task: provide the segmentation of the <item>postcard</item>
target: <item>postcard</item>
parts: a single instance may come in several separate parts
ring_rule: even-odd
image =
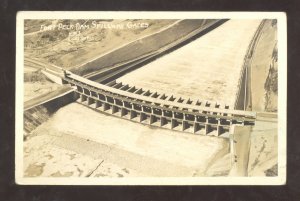
[[[16,183],[23,185],[224,185],[284,185],[286,181],[286,167],[287,49],[286,14],[281,12],[86,12],[72,12],[22,11],[17,13],[16,70],[16,144],[15,167]]]

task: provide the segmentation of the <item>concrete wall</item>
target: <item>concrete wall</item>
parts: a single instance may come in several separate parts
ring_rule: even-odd
[[[34,130],[40,125],[48,120],[50,116],[50,114],[47,109],[47,108],[42,105],[39,105],[35,107],[28,110],[24,111],[24,132],[25,138]]]
[[[24,129],[25,137],[28,135],[35,129],[40,125],[48,120],[50,116],[60,108],[76,100],[76,95],[74,91],[70,92],[52,99],[46,102],[44,102],[40,104],[35,105],[35,106],[28,109],[24,110]]]
[[[247,110],[251,111],[252,110],[251,89],[251,66],[253,54],[257,45],[263,27],[265,23],[265,20],[263,20],[254,35],[249,45],[247,53],[245,56],[242,75],[240,81],[239,87],[239,91],[235,105],[235,109],[240,110]]]
[[[248,166],[250,150],[250,138],[251,126],[238,126],[236,125],[231,128],[230,135],[231,135],[230,140],[230,144],[231,160],[232,168],[229,174],[231,176],[248,176]]]

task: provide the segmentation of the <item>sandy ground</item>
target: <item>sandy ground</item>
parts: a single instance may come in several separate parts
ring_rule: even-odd
[[[238,80],[239,80],[247,48],[254,34],[260,23],[260,20],[230,20],[207,34],[177,50],[161,58],[118,79],[119,82],[142,88],[165,93],[170,95],[174,94],[196,100],[210,100],[228,104],[231,109],[234,105],[238,88]]]
[[[256,124],[251,133],[251,144],[249,160],[248,168],[248,172],[249,176],[264,176],[266,175],[265,171],[271,168],[278,163],[278,140],[277,127],[278,121],[273,121],[267,122],[257,121]]]
[[[24,171],[27,176],[71,176],[78,176],[82,172],[80,176],[107,176],[111,177],[134,176],[204,176],[210,174],[215,175],[213,170],[206,174],[208,167],[220,157],[228,153],[228,145],[227,140],[220,138],[191,135],[158,128],[154,128],[103,114],[97,112],[78,103],[73,103],[62,108],[48,121],[36,129],[31,136],[25,143]],[[226,164],[222,171],[226,171]]]
[[[272,27],[272,20],[267,20],[263,28],[257,45],[255,49],[252,60],[251,69],[251,73],[253,81],[251,82],[252,102],[252,107],[254,111],[265,111],[265,102],[266,102],[265,98],[266,92],[264,87],[269,71],[270,66],[272,59],[272,53],[277,40],[277,26]],[[277,97],[272,97],[272,100],[277,103]]]
[[[27,72],[31,73],[29,72],[35,72],[37,69],[34,67],[29,66],[25,66],[24,69],[24,73],[29,73]]]

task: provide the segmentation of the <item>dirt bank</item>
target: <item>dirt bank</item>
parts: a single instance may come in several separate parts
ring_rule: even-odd
[[[277,112],[278,88],[278,73],[277,62],[278,58],[277,51],[277,24],[276,20],[266,20],[259,39],[253,53],[251,67],[251,86],[252,106],[252,110],[256,111]],[[278,150],[278,135],[283,134],[278,132],[277,120],[275,119],[268,121],[257,121],[255,126],[251,134],[251,143],[250,156],[248,170],[249,176],[277,176]]]
[[[251,80],[252,109],[255,111],[264,111],[277,112],[277,49],[277,24],[276,20],[266,20],[259,39],[254,51],[252,59],[251,68]]]
[[[177,20],[133,20],[135,24],[136,23],[144,22],[149,24],[148,28],[134,29],[124,29],[120,30],[116,29],[85,29],[80,31],[79,38],[89,37],[92,40],[73,40],[70,35],[72,31],[68,30],[40,30],[41,26],[58,25],[59,23],[68,24],[85,23],[86,20],[25,20],[25,34],[24,38],[25,42],[25,48],[24,53],[27,58],[35,58],[40,61],[52,63],[66,68],[86,62],[100,55],[127,43],[147,35],[151,34],[171,25]],[[42,95],[42,94],[46,94],[61,88],[60,86],[48,80],[40,71],[41,67],[34,63],[25,61],[24,64],[24,102]],[[132,20],[95,20],[98,23],[103,23],[118,24],[131,22]],[[88,20],[85,25],[91,25],[93,20]]]
[[[272,60],[270,64],[268,76],[265,83],[264,87],[266,92],[265,95],[265,111],[270,112],[277,112],[278,98],[278,67],[277,48],[277,44],[274,48],[272,55]]]
[[[67,68],[84,63],[104,53],[131,41],[157,31],[175,22],[177,20],[92,20],[26,20],[25,23],[25,47],[25,55],[29,57],[36,57],[59,66]],[[78,23],[93,27],[92,23],[99,23],[112,25],[127,24],[128,22],[139,23],[147,23],[148,27],[144,28],[128,29],[89,28],[85,29],[80,29],[80,31],[68,30],[57,30],[59,29],[52,30],[40,31],[42,25],[44,26],[64,24],[68,25],[72,24],[75,25]]]
[[[277,165],[278,161],[278,135],[277,131],[278,125],[277,127],[278,121],[257,121],[256,124],[251,133],[251,144],[249,160],[248,171],[249,176],[275,176],[279,173],[273,171],[273,175],[270,175],[270,171],[273,167]]]
[[[57,84],[50,81],[46,76],[42,74],[40,67],[38,68],[30,64],[25,63],[24,70],[24,102],[39,96],[43,94],[46,94],[60,88],[61,86]]]

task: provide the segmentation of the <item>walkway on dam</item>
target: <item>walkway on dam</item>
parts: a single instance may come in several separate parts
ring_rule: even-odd
[[[230,20],[207,34],[175,51],[140,68],[118,79],[117,82],[121,82],[127,84],[152,91],[163,92],[163,93],[177,96],[188,97],[195,100],[206,100],[218,102],[224,105],[229,105],[229,109],[234,109],[234,105],[237,98],[243,67],[245,55],[253,37],[261,21],[262,20],[248,20]]]

